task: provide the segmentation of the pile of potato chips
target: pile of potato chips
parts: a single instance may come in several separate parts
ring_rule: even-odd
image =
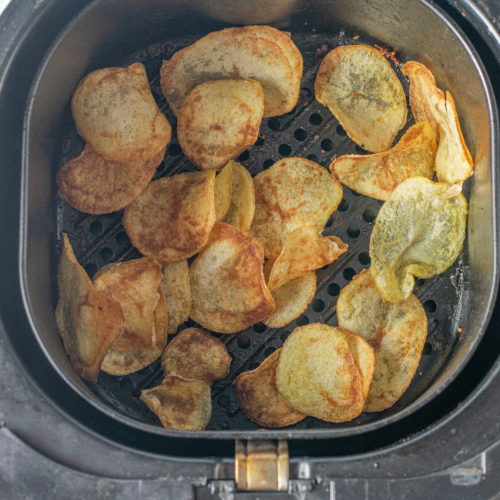
[[[338,236],[322,236],[325,225],[342,200],[342,185],[385,202],[377,216],[370,243],[371,267],[354,278],[341,292],[337,304],[338,327],[316,323],[299,327],[257,369],[239,374],[233,383],[237,402],[248,417],[260,426],[281,427],[295,424],[309,415],[332,423],[350,421],[364,411],[377,413],[393,405],[407,389],[417,369],[427,333],[427,319],[420,301],[412,294],[414,276],[428,278],[446,270],[457,258],[465,237],[467,204],[461,192],[462,184],[472,173],[472,160],[463,139],[451,94],[441,92],[428,68],[412,60],[401,68],[410,80],[410,103],[417,123],[408,129],[395,146],[393,141],[407,121],[406,99],[400,80],[383,53],[368,45],[341,46],[328,53],[320,65],[315,82],[316,98],[332,111],[353,141],[374,154],[341,156],[332,160],[329,171],[308,158],[284,157],[254,177],[234,159],[257,141],[261,118],[289,113],[298,101],[303,64],[300,52],[288,35],[268,26],[250,26],[213,32],[174,54],[161,68],[161,88],[177,120],[177,138],[187,158],[201,170],[151,180],[169,142],[172,128],[153,100],[143,65],[96,70],[81,81],[71,101],[76,128],[86,142],[83,153],[63,166],[56,177],[61,197],[82,213],[101,214],[123,209],[123,228],[143,258],[105,265],[91,280],[76,259],[66,234],[58,272],[59,300],[56,311],[57,325],[73,366],[83,378],[96,382],[100,370],[119,376],[134,373],[160,359],[164,377],[160,385],[142,391],[141,398],[167,429],[203,430],[211,420],[211,384],[229,375],[231,358],[221,340],[199,328],[177,329],[190,318],[208,331],[231,335],[261,321],[271,329],[286,326],[301,315],[314,298],[317,284],[315,271],[336,261],[349,248]],[[435,170],[439,182],[431,181]],[[167,344],[167,334],[176,335]]]

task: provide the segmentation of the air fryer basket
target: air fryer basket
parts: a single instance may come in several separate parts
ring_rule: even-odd
[[[361,433],[383,426],[415,411],[442,392],[465,364],[479,342],[491,312],[497,284],[495,221],[494,108],[488,82],[472,48],[439,12],[420,1],[334,2],[309,2],[279,1],[270,12],[244,12],[244,2],[210,2],[173,2],[119,2],[110,0],[91,3],[66,29],[47,56],[35,82],[25,120],[21,246],[21,278],[25,304],[35,335],[48,358],[67,383],[99,410],[132,427],[149,432],[175,436],[245,438],[260,437],[332,437]],[[349,251],[328,267],[318,271],[318,292],[306,312],[287,327],[274,330],[259,324],[234,335],[220,335],[233,358],[230,375],[212,386],[213,414],[207,431],[188,433],[163,429],[138,397],[141,389],[158,384],[162,377],[159,361],[136,374],[118,378],[101,373],[97,384],[83,382],[70,365],[57,332],[53,312],[57,298],[56,273],[61,231],[68,233],[76,255],[90,275],[108,262],[138,257],[121,225],[121,212],[96,217],[74,211],[58,197],[54,176],[62,164],[79,153],[83,146],[72,122],[69,104],[75,86],[83,75],[99,67],[142,62],[146,67],[154,96],[172,124],[176,122],[159,89],[160,62],[206,33],[230,25],[252,23],[269,23],[289,31],[304,57],[304,71],[299,102],[291,113],[263,121],[258,142],[238,159],[254,175],[284,156],[305,156],[327,167],[334,156],[359,151],[329,111],[314,99],[314,80],[319,63],[328,51],[341,44],[368,43],[396,49],[399,59],[417,58],[431,66],[440,86],[451,90],[455,98],[465,137],[475,161],[475,175],[467,183],[470,206],[467,241],[458,260],[447,272],[431,280],[418,280],[415,292],[423,304],[429,320],[429,331],[420,366],[410,388],[395,406],[379,414],[363,414],[352,422],[334,425],[309,418],[285,430],[251,432],[257,428],[237,407],[231,383],[240,372],[253,368],[281,344],[295,327],[312,322],[336,324],[335,305],[339,292],[358,272],[369,266],[368,243],[380,202],[345,189],[342,203],[326,225],[325,234],[335,234],[349,244]],[[196,169],[183,156],[174,132],[164,162],[157,168],[157,177]],[[407,127],[413,122],[410,112]]]

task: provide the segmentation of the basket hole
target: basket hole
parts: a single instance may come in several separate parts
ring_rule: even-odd
[[[352,268],[348,267],[343,270],[343,276],[347,281],[351,281],[354,276],[356,275],[356,271]]]
[[[296,321],[297,326],[303,326],[308,324],[309,322],[309,318],[305,315],[301,315]]]
[[[285,156],[289,156],[291,153],[291,147],[287,144],[281,144],[278,149],[280,155]]]
[[[97,221],[95,221],[90,224],[89,229],[92,234],[97,235],[101,233],[103,229],[101,222]]]
[[[294,136],[296,140],[301,142],[305,140],[307,136],[307,132],[302,128],[300,128],[296,130],[295,129]]]
[[[307,154],[307,159],[309,159],[311,161],[318,162],[318,157],[314,154],[309,154],[308,156]]]
[[[268,127],[272,130],[277,131],[280,129],[281,125],[280,121],[278,118],[274,117],[268,121]]]
[[[90,263],[85,266],[85,269],[90,278],[92,278],[96,272],[97,271],[97,267],[94,263]]]
[[[348,210],[349,206],[349,204],[347,200],[346,199],[342,199],[337,209],[342,212],[344,212]]]
[[[310,116],[309,120],[312,125],[319,125],[322,123],[323,119],[320,114],[316,113],[314,113]]]
[[[315,312],[320,312],[324,310],[325,306],[325,304],[323,300],[321,299],[318,299],[314,300],[312,307]]]
[[[253,330],[257,333],[262,333],[265,331],[267,327],[262,323],[258,323],[253,326]]]
[[[276,349],[275,347],[271,346],[270,346],[266,348],[264,352],[266,357],[270,356]]]
[[[256,146],[260,146],[264,144],[264,139],[262,137],[258,137],[258,138],[255,143]]]
[[[425,283],[425,279],[421,278],[417,278],[416,276],[415,281],[415,282],[417,286],[421,286]]]
[[[375,212],[371,209],[366,209],[363,213],[362,215],[364,220],[367,222],[371,223],[372,222],[375,220],[376,216]]]
[[[321,142],[321,146],[322,150],[328,152],[333,150],[334,146],[333,142],[329,139],[325,139]]]
[[[361,252],[358,257],[359,262],[363,265],[369,265],[371,261],[370,257],[368,252]]]
[[[229,406],[230,402],[230,398],[227,395],[223,394],[224,395],[220,395],[217,399],[217,402],[220,406],[225,408]]]
[[[109,262],[112,259],[113,255],[113,251],[112,249],[108,247],[103,247],[100,252],[100,256],[105,263]]]
[[[123,231],[122,231],[117,234],[116,239],[117,244],[121,246],[122,245],[124,245],[130,243],[130,241],[128,235]]]
[[[263,168],[267,169],[268,168],[274,164],[274,161],[271,159],[267,159],[263,161]]]
[[[352,195],[356,197],[362,196],[360,194],[360,193],[357,192],[351,189],[349,189]]]
[[[435,301],[433,300],[428,300],[423,304],[426,312],[431,313],[435,312],[437,308],[437,305]]]
[[[433,348],[431,344],[427,342],[424,345],[423,351],[423,355],[428,355],[432,354],[433,350]]]
[[[344,129],[341,124],[338,124],[336,128],[336,133],[340,136],[345,137],[347,134],[345,130]]]
[[[365,153],[365,150],[361,147],[358,145],[356,145],[355,148],[355,152],[359,154]]]
[[[332,217],[334,216],[330,216],[325,226],[327,227],[331,227],[333,223],[334,218]]]
[[[249,152],[247,151],[245,151],[239,155],[237,159],[237,160],[241,162],[245,161],[249,159]]]
[[[354,226],[351,226],[347,228],[347,233],[349,237],[353,238],[357,238],[360,234],[360,229]]]
[[[171,143],[168,147],[167,150],[168,154],[172,156],[176,156],[180,154],[181,152],[181,148],[179,144],[175,143]]]
[[[340,289],[339,285],[335,283],[330,283],[327,289],[327,291],[328,295],[333,296],[338,296],[340,292]]]
[[[245,334],[243,334],[239,336],[237,341],[239,346],[240,347],[244,349],[249,348],[251,344],[251,341],[249,336]]]

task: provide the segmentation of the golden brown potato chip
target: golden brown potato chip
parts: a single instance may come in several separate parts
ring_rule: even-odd
[[[215,181],[214,188],[215,204],[216,220],[219,221],[227,214],[231,202],[233,167],[233,162],[229,161],[216,176]]]
[[[416,120],[429,120],[439,140],[435,161],[435,168],[439,181],[451,183],[461,183],[473,173],[473,161],[462,134],[454,101],[450,91],[445,93],[437,87],[434,76],[426,66],[415,61],[409,61],[403,65],[402,71],[408,76],[410,83],[410,104]]]
[[[262,244],[267,258],[275,260],[280,255],[285,239],[289,233],[302,226],[306,225],[323,227],[331,214],[338,206],[342,198],[342,188],[340,184],[324,167],[304,158],[292,157],[283,159],[277,162],[268,169],[260,173],[254,178],[255,194],[255,214],[250,233],[255,238]]]
[[[179,326],[183,323],[188,320],[191,307],[191,295],[189,279],[189,272],[187,260],[183,260],[175,263],[163,263],[163,277],[160,286],[165,297],[168,322],[167,332],[170,334],[176,333]]]
[[[126,68],[113,67],[96,70],[85,77],[78,86],[73,96],[71,106],[74,119],[79,133],[96,153],[110,161],[123,163],[148,160],[164,150],[171,137],[171,126],[158,107],[151,93],[145,69],[141,63],[135,63]]]
[[[342,125],[351,139],[369,152],[382,152],[389,149],[397,133],[405,124],[407,111],[404,90],[396,74],[387,60],[377,49],[367,45],[348,45],[335,48],[325,56],[319,68],[315,83],[316,99],[329,108]]]
[[[228,78],[250,78],[261,82],[264,94],[264,116],[277,116],[291,111],[298,101],[302,71],[302,56],[290,38],[274,28],[266,26],[246,26],[238,28],[229,28],[208,34],[193,44],[175,53],[171,59],[163,62],[160,72],[162,90],[173,112],[177,114],[181,105],[188,94],[196,85],[209,80],[218,80]]]
[[[434,131],[428,121],[424,121],[411,126],[394,147],[386,152],[367,155],[344,155],[334,160],[330,166],[331,171],[341,183],[361,194],[383,200],[387,200],[392,192],[401,182],[410,177],[417,176],[432,178],[434,170],[434,160],[437,146]]]
[[[141,398],[151,411],[155,413],[164,427],[169,429],[184,430],[203,430],[209,423],[211,416],[212,408],[210,388],[207,384],[199,380],[188,380],[172,375],[167,375],[159,386],[141,391]]]
[[[117,350],[113,344],[107,353],[100,368],[108,374],[119,376],[131,374],[148,366],[157,360],[161,355],[165,346],[167,338],[167,316],[164,296],[160,292],[160,298],[153,312],[154,320],[153,326],[155,343],[148,348],[132,348],[129,350]]]
[[[274,291],[278,289],[288,281],[300,276],[306,272],[315,270],[325,266],[331,263],[348,250],[348,245],[343,242],[338,237],[332,236],[323,236],[319,234],[320,228],[316,226],[303,226],[290,233],[285,240],[282,251],[278,258],[274,263],[269,277],[268,286],[270,291]]]
[[[124,319],[121,307],[116,301],[94,288],[90,279],[83,268],[77,262],[67,235],[63,233],[63,246],[58,269],[58,280],[59,298],[55,313],[57,326],[65,348],[76,371],[84,378],[91,381],[96,381],[104,358],[111,345],[121,334],[124,328]]]
[[[374,374],[376,361],[374,349],[370,345],[363,337],[345,328],[338,328],[344,335],[347,342],[355,363],[358,369],[362,379],[362,385],[363,399],[366,400]]]
[[[207,329],[221,333],[234,333],[244,329],[268,317],[275,310],[275,304],[265,282],[263,272],[263,250],[257,241],[230,225],[222,223],[216,223],[205,246],[190,266],[190,278],[192,298],[191,318]]]
[[[64,165],[57,174],[57,182],[61,196],[70,206],[84,213],[97,214],[111,213],[125,207],[141,193],[149,183],[163,159],[166,150],[162,151],[149,160],[127,163],[118,163],[107,160],[95,153],[87,144],[82,153]]]
[[[276,386],[276,368],[280,355],[281,349],[278,349],[265,359],[260,366],[253,370],[240,374],[233,383],[236,397],[238,404],[246,415],[259,426],[277,428],[292,425],[304,419],[305,415],[295,410],[289,406],[279,392]]]
[[[264,99],[261,85],[258,81],[249,79],[229,79],[207,81],[196,86],[185,98],[178,112],[177,131],[180,146],[190,161],[202,170],[222,168],[228,161],[237,157],[257,140],[264,109]]]
[[[187,258],[197,253],[207,240],[215,220],[214,189],[215,172],[210,170],[205,172],[187,172],[156,180],[148,185],[141,195],[137,198],[125,209],[123,217],[123,225],[132,243],[142,254],[155,257],[165,262],[176,262]]]
[[[422,278],[430,278],[448,269],[458,257],[465,238],[467,211],[467,203],[463,195],[442,199],[442,195],[449,191],[450,185],[446,183],[437,183],[422,177],[412,177],[400,184],[381,208],[375,222],[370,241],[371,272],[374,282],[385,300],[393,302],[409,298],[414,285],[414,276]]]
[[[358,275],[341,291],[337,303],[337,314],[339,325],[357,333],[369,342],[375,352],[375,371],[364,410],[370,412],[381,411],[393,405],[407,389],[418,367],[427,334],[427,320],[425,312],[418,299],[412,294],[405,300],[393,303],[385,302],[373,282],[369,270],[364,270]]]
[[[232,162],[233,166],[232,171],[232,185],[231,202],[227,213],[222,221],[226,223],[234,226],[244,233],[248,233],[252,224],[255,210],[255,195],[253,179],[247,169],[237,162]]]
[[[158,261],[150,256],[142,258],[108,265],[101,269],[94,278],[94,288],[105,293],[121,305],[125,320],[125,327],[123,332],[113,343],[102,365],[102,370],[113,375],[125,375],[139,370],[155,361],[161,354],[166,342],[166,316],[165,301],[160,288],[160,282],[162,278],[162,268]]]
[[[228,375],[230,366],[232,359],[228,353],[225,345],[217,338],[202,330],[195,328],[188,328],[178,333],[173,340],[170,341],[162,356],[162,368],[165,375],[176,375],[186,379],[192,379],[201,380],[210,385],[216,380],[222,379]]]
[[[264,324],[271,328],[281,328],[300,316],[305,310],[314,297],[316,290],[316,275],[314,271],[310,271],[296,278],[292,279],[272,292],[272,295],[276,305],[276,309],[273,314],[264,320]]]
[[[350,350],[349,345],[343,333],[337,328],[322,324],[314,323],[296,329],[287,337],[281,352],[276,371],[276,384],[279,391],[289,405],[296,410],[307,415],[331,422],[343,422],[353,419],[361,413],[364,404],[363,389],[363,381]]]

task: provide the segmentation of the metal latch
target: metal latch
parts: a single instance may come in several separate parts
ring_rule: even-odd
[[[283,440],[274,441],[268,440],[252,440],[248,441],[236,440],[235,445],[235,480],[238,491],[285,491],[288,489],[289,472],[289,459],[287,442]]]

